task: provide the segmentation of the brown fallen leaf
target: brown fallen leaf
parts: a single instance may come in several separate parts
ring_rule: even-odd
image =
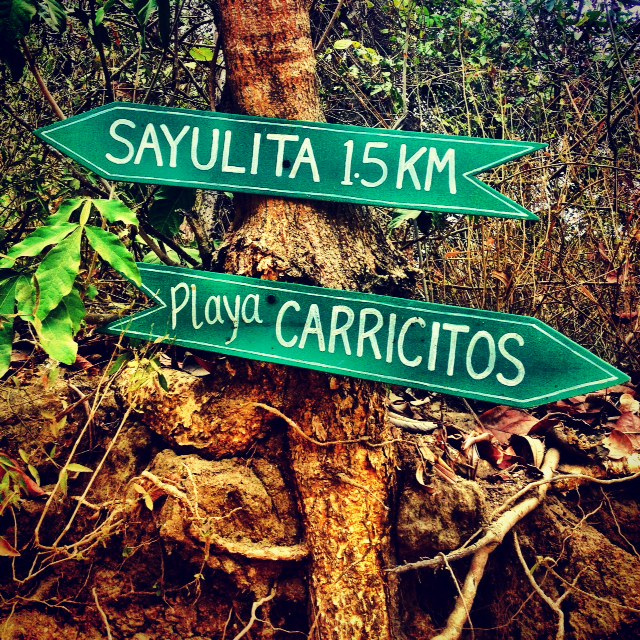
[[[513,434],[524,435],[528,434],[532,427],[538,423],[538,419],[524,411],[504,406],[498,406],[487,411],[480,415],[479,418],[485,428],[491,432],[501,443],[505,444],[509,442],[510,438]]]
[[[17,557],[21,555],[5,538],[0,536],[0,556],[7,557]]]
[[[634,444],[628,435],[617,429],[613,429],[609,435],[603,439],[603,445],[609,450],[609,458],[613,460],[619,460],[624,459],[634,454],[635,450]]]

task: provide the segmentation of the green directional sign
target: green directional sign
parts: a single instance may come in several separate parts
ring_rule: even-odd
[[[143,289],[157,306],[108,325],[103,331],[149,340],[161,339],[185,347],[276,363],[517,406],[533,406],[627,382],[627,376],[535,318],[359,293],[140,263]]]
[[[57,149],[108,180],[243,192],[264,195],[427,210],[438,212],[536,220],[536,216],[476,178],[477,174],[545,147],[539,143],[452,136],[274,119],[123,103],[112,103],[38,130],[36,134]]]

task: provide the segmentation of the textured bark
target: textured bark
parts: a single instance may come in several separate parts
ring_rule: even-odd
[[[371,638],[382,640],[394,638],[394,589],[389,586],[384,569],[392,561],[389,534],[396,454],[392,435],[384,422],[383,386],[314,372],[261,364],[264,384],[247,385],[245,398],[267,403],[283,412],[298,428],[289,423],[290,460],[311,560],[311,625],[315,636],[321,640]],[[236,219],[220,257],[220,266],[227,272],[256,277],[303,282],[328,287],[398,293],[403,292],[408,279],[386,237],[382,224],[365,208],[267,198],[236,196]],[[218,23],[223,37],[227,76],[236,110],[253,115],[315,121],[323,119],[317,88],[307,2],[287,0],[217,0]],[[345,441],[349,443],[320,446],[316,442]]]

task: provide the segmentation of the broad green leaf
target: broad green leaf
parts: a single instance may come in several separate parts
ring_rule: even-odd
[[[6,257],[12,260],[23,257],[34,257],[38,255],[46,248],[52,245],[59,243],[79,226],[75,223],[64,222],[53,226],[46,225],[38,228],[28,236],[9,250]],[[0,264],[8,264],[6,258]]]
[[[81,324],[86,315],[86,308],[77,290],[74,288],[69,295],[68,295],[61,300],[60,304],[65,307],[71,321],[74,336],[80,330]]]
[[[11,315],[14,313],[15,305],[15,295],[16,286],[20,276],[16,274],[0,282],[0,314],[5,315]]]
[[[35,3],[28,0],[0,0],[0,41],[2,41],[3,47],[16,42],[27,35],[32,20],[36,13],[36,7]]]
[[[57,212],[49,217],[46,222],[46,226],[55,226],[63,223],[67,223],[72,213],[78,209],[85,199],[80,197],[79,198],[75,198],[64,201],[59,207]]]
[[[347,49],[354,44],[354,41],[350,39],[341,39],[336,41],[333,45],[334,49],[339,50],[345,50]]]
[[[13,316],[15,309],[15,297],[16,285],[21,276],[14,276],[0,283],[0,378],[10,369],[13,338],[14,330],[14,320]]]
[[[60,304],[42,320],[40,327],[36,327],[42,348],[54,359],[65,364],[70,365],[74,363],[76,358],[78,345],[73,338],[73,323],[70,317],[66,305]]]
[[[213,59],[213,50],[207,47],[194,47],[188,52],[194,60],[201,62],[211,62]]]
[[[71,472],[82,473],[92,473],[93,471],[92,469],[80,464],[76,463],[69,463],[66,467],[67,471]]]
[[[0,377],[4,375],[9,369],[11,365],[11,358],[14,330],[14,318],[0,315]]]
[[[138,225],[139,223],[136,214],[120,200],[110,200],[102,199],[98,200],[94,199],[93,204],[106,221],[110,223],[115,223],[120,222],[129,225]]]
[[[38,14],[48,26],[59,33],[65,32],[66,27],[67,15],[64,6],[57,0],[39,0],[38,5]]]
[[[15,296],[17,306],[17,312],[23,319],[31,321],[33,317],[35,301],[35,289],[29,278],[22,276],[17,280]]]
[[[85,229],[87,239],[93,248],[103,260],[107,262],[117,271],[137,285],[141,287],[141,278],[139,270],[132,255],[120,240],[113,234],[100,228],[94,226],[88,225]]]
[[[195,203],[196,193],[195,189],[190,189],[162,186],[156,193],[152,204],[148,213],[148,221],[156,230],[165,235],[171,237],[177,235],[184,216],[179,212],[192,209]]]
[[[133,0],[132,7],[141,26],[145,27],[152,13],[157,7],[156,0]]]
[[[74,283],[79,273],[80,263],[81,229],[78,228],[63,240],[47,254],[34,275],[39,287],[39,302],[36,312],[36,317],[41,320],[47,317],[50,312],[57,307],[61,300],[71,292]]]

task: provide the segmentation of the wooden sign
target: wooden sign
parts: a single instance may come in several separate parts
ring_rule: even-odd
[[[477,179],[475,175],[545,147],[540,143],[452,136],[274,119],[123,103],[113,103],[37,130],[36,135],[76,161],[108,180],[157,184],[316,200],[323,200],[484,216],[537,220],[537,216]]]
[[[522,407],[538,405],[625,382],[630,378],[535,318],[374,295],[140,263],[143,288],[158,306],[107,325],[104,332],[147,340],[161,339],[184,347],[293,366]]]

